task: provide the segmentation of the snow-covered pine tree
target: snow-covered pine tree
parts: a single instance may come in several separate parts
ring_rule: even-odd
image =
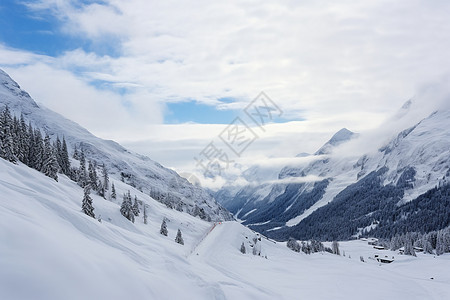
[[[62,148],[61,139],[60,141],[59,136],[57,136],[57,138],[55,142],[54,143],[53,147],[54,147],[56,151],[55,151],[57,162],[59,167],[59,171],[62,173],[62,155],[61,157]]]
[[[31,168],[33,168],[34,154],[34,143],[35,139],[34,134],[34,130],[30,122],[28,125],[28,132],[27,136],[28,140],[28,153],[26,153],[26,164]]]
[[[139,207],[138,199],[137,198],[135,194],[134,202],[132,207],[133,213],[136,216],[138,216],[140,212]]]
[[[19,130],[20,126],[19,122],[16,116],[14,116],[13,119],[11,127],[11,134],[13,141],[13,153],[16,158],[17,159],[19,151],[20,139],[20,134]]]
[[[42,168],[43,159],[44,151],[44,145],[42,135],[40,130],[35,128],[34,133],[33,153],[32,160],[33,158],[32,164],[32,168],[33,168],[40,171]]]
[[[98,177],[96,171],[96,170],[92,161],[89,161],[88,166],[88,170],[89,182],[88,182],[91,186],[91,187],[94,191],[98,191],[98,185],[97,187]]]
[[[108,171],[104,163],[102,165],[102,172],[103,182],[103,186],[105,190],[105,191],[109,190],[109,176]]]
[[[101,197],[106,199],[106,192],[104,188],[103,184],[101,180],[99,180],[97,184],[98,193],[99,197],[100,195]]]
[[[50,138],[47,134],[44,140],[44,150],[42,160],[42,166],[40,171],[45,174],[45,175],[58,181],[58,175],[57,177],[58,167],[59,169],[58,164],[56,156],[55,151],[51,143]]]
[[[66,142],[64,135],[63,137],[61,151],[60,155],[61,157],[61,167],[62,173],[68,176],[70,176],[71,171],[70,168],[70,163],[67,145]]]
[[[135,218],[134,217],[132,206],[132,202],[130,192],[129,190],[128,193],[123,195],[123,201],[120,210],[121,214],[126,218],[134,223]]]
[[[148,224],[147,218],[148,218],[146,205],[144,203],[143,208],[143,218],[144,224]]]
[[[95,218],[93,203],[92,199],[90,196],[90,186],[88,185],[87,184],[84,188],[84,195],[82,203],[82,211],[87,215],[93,217],[91,218]]]
[[[246,249],[243,241],[240,248],[240,252],[243,254],[246,254]]]
[[[392,239],[390,245],[390,249],[394,251],[395,251],[402,247],[402,242],[399,236],[397,235],[395,235]]]
[[[252,254],[254,255],[258,255],[257,244],[257,242],[255,242],[252,249]]]
[[[332,244],[332,253],[338,255],[340,255],[339,244],[337,241],[333,241]]]
[[[292,250],[296,252],[300,252],[301,248],[299,243],[293,238],[289,238],[288,242],[287,243],[287,247]]]
[[[164,235],[165,236],[169,235],[168,234],[167,226],[165,218],[164,218],[162,222],[160,230],[160,234]]]
[[[75,144],[74,149],[73,158],[77,160],[80,160],[80,155],[78,150]]]
[[[433,254],[431,253],[433,253],[433,249],[430,242],[428,241],[427,236],[428,235],[424,235],[422,238],[422,245],[424,252],[425,253]]]
[[[14,154],[14,142],[12,133],[13,121],[8,106],[5,106],[0,116],[0,126],[1,130],[0,134],[0,138],[2,142],[2,147],[0,151],[2,158],[11,162],[16,163],[17,160]]]
[[[78,171],[78,181],[77,179],[78,184],[82,187],[86,186],[88,180],[87,176],[86,167],[86,162],[84,152],[82,149],[81,152],[79,155],[80,160],[79,161],[80,163]]]
[[[111,199],[116,199],[116,192],[115,188],[114,183],[112,183],[111,192]]]
[[[410,239],[406,239],[404,246],[404,254],[407,255],[416,256],[413,246],[412,241]]]
[[[184,241],[182,237],[182,234],[180,229],[179,228],[176,236],[175,241],[175,242],[180,244],[183,245],[184,245]]]
[[[26,124],[22,113],[20,118],[19,133],[19,151],[17,155],[17,158],[22,162],[27,165],[28,165],[28,155],[30,143],[30,140],[28,134],[28,128]]]
[[[436,253],[438,256],[444,254],[446,249],[445,241],[444,232],[443,230],[439,230],[437,233],[436,246]]]

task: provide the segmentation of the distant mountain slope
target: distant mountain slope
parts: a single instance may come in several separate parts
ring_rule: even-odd
[[[438,186],[440,192],[433,194],[437,201],[445,201],[439,195],[445,191],[450,171],[450,110],[437,111],[413,126],[402,131],[384,146],[358,158],[335,156],[332,152],[334,147],[341,145],[358,136],[345,129],[339,131],[315,153],[317,160],[302,168],[287,166],[280,171],[279,178],[300,178],[312,175],[318,176],[323,181],[297,184],[273,184],[269,187],[245,187],[235,194],[233,201],[228,199],[226,206],[250,227],[269,236],[283,240],[292,236],[301,239],[347,239],[356,234],[362,234],[364,227],[368,230],[379,227],[374,233],[384,236],[388,235],[388,229],[380,230],[384,226],[390,226],[393,235],[402,222],[396,220],[399,211],[403,212],[402,218],[413,217],[422,220],[421,214],[425,209],[419,205],[421,195]],[[399,118],[404,117],[412,104],[409,100],[398,114]],[[431,231],[442,228],[449,222],[442,220],[432,228],[426,227]],[[442,210],[434,213],[433,217],[442,218]],[[416,205],[408,204],[415,199]],[[425,214],[430,218],[430,210]],[[375,222],[378,226],[371,226]],[[435,207],[428,202],[430,207]]]
[[[260,185],[248,186],[242,188],[236,192],[231,190],[226,187],[216,194],[216,198],[220,200],[236,217],[244,221],[245,225],[252,225],[255,230],[271,229],[285,225],[289,220],[294,218],[304,212],[318,201],[323,198],[325,190],[330,183],[327,177],[329,172],[327,162],[329,160],[325,153],[330,154],[334,148],[358,135],[344,128],[331,137],[314,155],[315,159],[306,168],[298,168],[286,166],[281,171],[278,176],[279,179],[284,179],[290,177],[305,177],[308,175],[313,175],[324,178],[318,182],[295,183],[291,184],[285,183],[264,183]],[[302,152],[298,157],[311,156]],[[247,175],[247,181],[252,182],[252,177]],[[227,198],[223,197],[228,193]],[[245,172],[252,173],[258,174],[255,172]],[[248,170],[255,169],[254,167]]]
[[[175,172],[166,168],[146,157],[129,151],[115,142],[98,138],[77,124],[46,108],[36,104],[27,92],[23,91],[18,84],[7,75],[4,71],[0,70],[0,106],[8,105],[13,114],[19,117],[22,113],[26,121],[31,123],[34,127],[39,128],[53,138],[65,136],[70,152],[76,147],[84,150],[87,159],[105,164],[113,178],[117,180],[121,179],[147,194],[151,192],[153,197],[165,203],[169,206],[193,214],[200,214],[206,220],[231,220],[232,218],[228,211],[219,204],[202,188],[194,186]]]

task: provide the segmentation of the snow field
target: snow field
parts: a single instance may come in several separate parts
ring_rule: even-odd
[[[0,299],[277,299],[301,299],[311,297],[319,299],[446,299],[450,293],[450,256],[446,255],[434,258],[430,255],[420,255],[416,258],[396,255],[395,263],[381,266],[369,257],[378,251],[362,241],[341,242],[341,252],[346,251],[346,257],[323,253],[307,255],[289,250],[284,243],[276,243],[263,238],[257,242],[262,256],[252,256],[251,240],[257,235],[237,222],[218,222],[211,232],[212,224],[169,208],[112,177],[118,195],[114,203],[92,194],[96,217],[102,215],[102,222],[84,215],[81,210],[82,189],[64,176],[57,182],[23,165],[16,165],[0,160]],[[128,190],[148,205],[148,225],[143,224],[142,212],[134,224],[125,219],[119,211],[122,194]],[[158,234],[163,217],[168,218],[169,237]],[[179,245],[174,240],[178,228],[182,230],[185,246]],[[243,241],[248,253],[242,254],[239,250]],[[359,255],[365,256],[366,264],[359,261]]]

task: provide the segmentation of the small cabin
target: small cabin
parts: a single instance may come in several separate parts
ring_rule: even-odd
[[[378,245],[374,245],[373,248],[377,250],[385,250],[385,247],[383,246]]]
[[[368,238],[367,241],[368,241],[368,245],[376,245],[378,243],[378,239],[374,238]]]
[[[388,256],[380,257],[377,255],[375,255],[376,260],[381,263],[392,263],[394,261],[394,257],[392,256],[390,259]]]
[[[415,247],[417,246],[413,247],[414,251],[417,252],[422,252],[425,250],[421,247]]]

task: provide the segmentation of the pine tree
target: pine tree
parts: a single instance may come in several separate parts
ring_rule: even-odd
[[[294,239],[293,238],[289,238],[288,242],[287,243],[287,247],[292,250],[296,252],[300,252],[301,248],[299,243]]]
[[[44,150],[44,144],[41,132],[39,129],[35,129],[34,134],[33,153],[33,164],[32,168],[33,168],[40,171],[42,169]]]
[[[410,239],[406,239],[404,246],[404,254],[407,255],[416,256],[413,246],[413,245]]]
[[[175,241],[175,242],[180,244],[183,245],[184,245],[184,239],[183,241],[182,235],[180,229],[179,228],[176,236]]]
[[[111,192],[111,199],[116,199],[116,192],[115,188],[114,183],[112,183]]]
[[[394,251],[395,251],[402,247],[402,243],[400,237],[397,235],[393,237],[390,244],[390,249]]]
[[[88,185],[87,184],[84,188],[84,197],[82,203],[82,211],[87,215],[93,218],[95,218],[94,209],[92,201],[92,199],[90,196],[90,186]]]
[[[17,160],[17,158],[19,153],[20,139],[20,133],[19,128],[20,130],[20,125],[19,121],[15,115],[13,118],[13,119],[10,130],[11,130],[11,134],[13,142],[13,154]]]
[[[246,249],[243,241],[240,248],[240,252],[243,254],[246,254]]]
[[[106,199],[106,192],[104,188],[103,184],[101,180],[99,180],[97,184],[98,194],[100,196],[105,199]]]
[[[60,155],[61,157],[61,167],[62,173],[68,176],[70,176],[71,171],[70,170],[70,163],[67,145],[66,142],[65,137],[63,137],[61,151]]]
[[[61,156],[62,151],[62,147],[61,140],[60,141],[59,136],[57,136],[57,138],[54,144],[55,151],[56,155],[56,157],[60,172],[63,173],[62,170],[62,154]]]
[[[143,218],[144,224],[148,224],[147,218],[148,218],[146,205],[144,203],[143,208]]]
[[[0,154],[2,158],[11,162],[16,163],[17,160],[14,154],[14,143],[12,129],[13,131],[13,121],[8,106],[6,106],[0,116],[0,138],[2,142],[2,147],[0,150]]]
[[[446,249],[445,241],[443,230],[439,230],[437,233],[436,248],[436,253],[438,256],[444,254]]]
[[[33,168],[34,154],[34,140],[35,142],[34,130],[31,124],[32,123],[29,123],[28,128],[28,132],[27,136],[28,140],[28,151],[26,154],[26,164],[31,168]]]
[[[134,223],[135,218],[134,217],[132,206],[131,196],[130,195],[130,191],[128,191],[128,193],[123,195],[123,201],[121,206],[120,211],[123,216],[129,220]]]
[[[80,160],[80,155],[76,146],[75,144],[74,149],[73,158],[77,160]]]
[[[88,168],[88,174],[89,184],[94,191],[98,191],[98,185],[97,187],[98,177],[96,171],[96,170],[92,161],[89,161]]]
[[[18,159],[25,164],[28,165],[28,155],[30,143],[30,140],[28,134],[28,128],[26,124],[22,113],[20,118],[19,135],[19,151],[17,155]]]
[[[82,149],[81,152],[79,156],[80,160],[80,165],[78,171],[78,179],[77,181],[80,186],[83,187],[87,184],[87,179],[86,164],[84,152]]]
[[[104,163],[103,162],[102,168],[103,182],[103,186],[105,190],[105,191],[109,190],[109,177],[107,169]]]
[[[340,255],[339,244],[337,241],[333,241],[332,244],[332,253],[338,255]]]
[[[257,239],[254,239],[254,242],[252,250],[252,254],[255,255],[259,255],[259,252],[260,254],[258,247],[259,249],[259,246],[257,242]]]
[[[136,196],[135,195],[134,201],[133,208],[132,206],[133,214],[136,216],[138,216],[140,212],[139,207],[138,200]]]
[[[45,175],[58,181],[58,177],[57,175],[58,169],[58,165],[54,149],[50,142],[50,138],[47,134],[44,140],[44,150],[42,160],[42,166],[40,171],[45,174]]]
[[[165,236],[169,235],[168,234],[167,226],[165,218],[164,218],[162,222],[160,230],[160,234],[164,235]]]

